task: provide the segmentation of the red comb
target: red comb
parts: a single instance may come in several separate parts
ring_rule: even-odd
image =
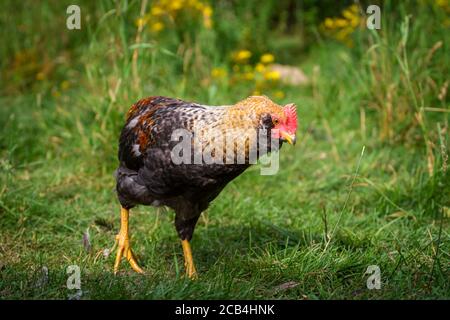
[[[293,103],[284,106],[284,112],[287,118],[287,120],[288,126],[289,126],[295,131],[297,127],[297,118],[296,105]]]
[[[291,117],[297,120],[297,118],[296,105],[292,103],[285,106],[284,109],[285,114],[291,118]]]

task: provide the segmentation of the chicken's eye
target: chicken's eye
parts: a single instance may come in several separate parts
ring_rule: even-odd
[[[275,126],[279,124],[279,120],[278,119],[274,119],[273,122],[273,123]]]

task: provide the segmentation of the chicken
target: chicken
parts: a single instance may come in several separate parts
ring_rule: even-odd
[[[252,155],[256,154],[256,158],[281,147],[284,141],[295,145],[297,125],[296,105],[290,104],[282,107],[264,96],[253,96],[229,106],[208,106],[165,97],[156,96],[143,99],[134,104],[128,112],[126,122],[121,133],[118,156],[120,164],[116,172],[116,188],[121,208],[121,225],[117,240],[118,248],[113,272],[117,273],[121,259],[125,256],[133,269],[137,272],[142,273],[130,246],[128,222],[130,209],[137,205],[167,206],[175,210],[175,228],[181,240],[187,276],[194,279],[197,275],[190,245],[195,227],[200,215],[219,194],[228,183],[246,170],[252,163]],[[257,132],[258,135],[248,135],[247,132]],[[186,135],[175,135],[177,131]],[[184,142],[184,149],[179,146]],[[264,136],[267,142],[263,144]]]

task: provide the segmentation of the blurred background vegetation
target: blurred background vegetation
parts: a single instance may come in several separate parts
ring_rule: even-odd
[[[4,296],[21,296],[16,289],[27,285],[11,281],[14,268],[38,270],[43,263],[58,265],[58,255],[48,252],[48,248],[63,247],[70,260],[97,266],[97,258],[83,258],[83,249],[76,240],[87,227],[96,229],[97,249],[110,244],[113,232],[104,234],[93,227],[100,221],[118,225],[112,173],[117,165],[117,141],[127,108],[140,98],[153,95],[164,95],[212,105],[234,103],[250,95],[266,95],[279,103],[294,102],[298,105],[300,146],[294,153],[282,154],[281,185],[272,185],[253,172],[236,182],[233,195],[225,196],[213,210],[218,211],[250,194],[255,184],[262,184],[272,191],[256,193],[253,200],[269,207],[285,202],[285,212],[271,217],[274,225],[302,231],[303,222],[311,227],[308,232],[323,233],[322,211],[338,224],[356,159],[364,144],[367,149],[357,184],[358,190],[344,211],[358,212],[365,217],[368,230],[358,230],[376,242],[369,255],[376,257],[383,245],[401,237],[415,252],[421,248],[423,256],[412,255],[404,259],[398,242],[393,250],[403,258],[394,258],[392,275],[404,265],[407,270],[399,282],[414,274],[422,280],[413,285],[408,282],[382,297],[448,297],[448,271],[439,267],[448,264],[448,226],[450,191],[448,167],[449,111],[448,97],[450,4],[445,0],[394,1],[232,0],[76,1],[81,9],[81,30],[68,30],[66,9],[74,1],[5,1],[0,3],[1,70],[0,107],[0,226],[5,245],[0,249]],[[381,7],[381,30],[369,30],[366,26],[366,7],[372,3]],[[263,284],[280,282],[280,277],[248,284],[260,288],[260,293],[249,293],[241,297],[270,297]],[[327,288],[313,297],[347,297],[347,291],[337,292]],[[59,291],[38,293],[32,287],[22,297],[59,296]],[[315,280],[286,296],[292,298],[313,290]],[[254,223],[242,217],[230,215],[224,218],[239,224]],[[393,238],[379,236],[381,231],[394,223]],[[243,288],[238,286],[216,297],[228,297]],[[199,290],[198,295],[186,290],[187,297],[204,297],[206,292]],[[43,246],[41,255],[29,249],[36,243]],[[346,235],[345,246],[359,237]],[[18,243],[22,251],[11,250],[11,243]],[[421,266],[427,267],[426,277],[420,278]],[[107,260],[98,270],[109,270]],[[294,213],[302,205],[303,214]],[[169,293],[156,297],[174,297]],[[146,214],[140,221],[150,221]]]

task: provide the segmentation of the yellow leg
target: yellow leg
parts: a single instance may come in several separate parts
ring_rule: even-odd
[[[120,261],[121,263],[122,256],[125,256],[130,264],[133,270],[139,273],[144,273],[142,269],[140,268],[132,251],[130,246],[129,239],[129,234],[128,230],[129,230],[128,224],[129,218],[129,210],[121,207],[121,226],[119,234],[116,237],[116,239],[118,246],[116,258],[114,266],[114,273],[116,274],[118,272]]]
[[[191,249],[190,244],[188,240],[182,240],[182,245],[185,262],[185,265],[186,273],[190,279],[195,279],[197,278],[197,274],[194,263]]]

